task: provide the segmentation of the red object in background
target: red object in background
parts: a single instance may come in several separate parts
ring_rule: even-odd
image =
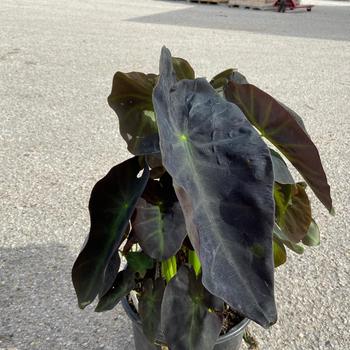
[[[292,10],[297,9],[306,8],[307,11],[311,11],[311,10],[314,5],[306,5],[302,4],[302,5],[295,0],[278,0],[274,3],[274,7],[276,7],[278,8],[278,12],[285,12],[285,10]]]

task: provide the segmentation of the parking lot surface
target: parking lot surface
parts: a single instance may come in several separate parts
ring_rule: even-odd
[[[313,1],[318,5],[310,12],[303,11],[284,13],[235,9],[224,6],[202,5],[180,1],[130,0],[0,0],[0,215],[0,349],[15,350],[102,349],[119,350],[134,349],[130,323],[119,306],[111,312],[96,315],[91,308],[79,311],[70,277],[71,267],[88,232],[89,220],[87,206],[91,188],[113,165],[129,157],[124,142],[118,134],[117,118],[106,102],[116,70],[152,72],[157,73],[161,45],[169,47],[173,54],[188,59],[199,76],[210,77],[228,67],[236,67],[254,84],[267,91],[303,116],[307,129],[319,149],[332,191],[337,216],[331,217],[314,197],[313,213],[321,229],[322,241],[320,248],[307,249],[303,257],[290,253],[287,264],[279,268],[276,274],[276,293],[279,315],[278,323],[267,331],[253,325],[252,330],[260,342],[261,349],[276,350],[347,349],[350,343],[349,326],[349,214],[350,124],[349,120],[350,74],[350,2]]]

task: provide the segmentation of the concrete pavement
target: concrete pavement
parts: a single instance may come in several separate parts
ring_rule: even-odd
[[[128,156],[124,142],[118,135],[117,118],[106,102],[115,70],[157,72],[161,45],[169,46],[173,54],[189,59],[199,76],[210,77],[228,67],[238,67],[251,82],[266,90],[301,114],[309,131],[319,149],[330,182],[337,215],[331,218],[318,201],[314,201],[314,215],[321,229],[322,245],[300,256],[290,253],[288,262],[276,273],[276,291],[279,314],[279,322],[268,331],[252,327],[264,350],[347,349],[350,343],[349,324],[349,214],[350,124],[349,119],[350,77],[350,3],[320,2],[310,13],[304,12],[282,14],[234,9],[175,1],[139,0],[0,0],[0,185],[0,349],[32,350],[85,349],[133,349],[130,324],[120,308],[104,314],[94,314],[91,308],[84,311],[78,309],[70,277],[70,269],[87,233],[89,222],[87,204],[92,185],[115,164]]]

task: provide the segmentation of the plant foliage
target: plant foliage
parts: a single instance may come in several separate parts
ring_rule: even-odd
[[[73,267],[72,276],[79,304],[82,309],[99,296],[96,312],[110,310],[134,288],[139,298],[139,311],[144,333],[151,343],[156,341],[160,330],[164,333],[168,346],[172,349],[212,350],[220,333],[223,319],[220,312],[224,305],[265,327],[272,325],[277,319],[274,295],[274,268],[285,263],[287,259],[286,247],[300,254],[306,246],[317,246],[320,241],[319,229],[312,216],[310,201],[306,190],[307,184],[329,211],[333,211],[330,190],[317,149],[306,130],[302,119],[291,109],[248,82],[244,76],[233,69],[228,69],[214,77],[209,83],[203,78],[196,78],[193,69],[186,60],[172,57],[168,49],[162,48],[159,75],[135,72],[127,73],[116,72],[108,102],[117,114],[121,134],[134,157],[114,167],[93,189],[90,202],[91,229],[87,240]],[[290,161],[307,182],[295,182],[285,160]],[[126,258],[127,267],[120,269],[120,254]]]

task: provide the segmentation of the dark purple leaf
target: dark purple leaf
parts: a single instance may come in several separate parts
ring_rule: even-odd
[[[79,305],[82,309],[90,304],[101,290],[106,279],[106,272],[111,259],[120,245],[131,216],[134,210],[137,201],[143,192],[149,177],[149,171],[147,165],[144,169],[140,166],[138,157],[134,157],[112,168],[108,174],[96,184],[92,191],[89,206],[91,225],[90,232],[86,243],[75,262],[72,272],[72,278],[78,299]],[[143,171],[142,176],[138,177],[138,173]]]
[[[170,281],[165,290],[162,303],[161,318],[162,325],[167,343],[170,349],[175,350],[212,350],[220,333],[221,327],[221,322],[218,316],[214,312],[210,312],[205,303],[204,289],[200,281],[197,281],[193,270],[189,270],[186,266],[182,266],[174,278]],[[206,290],[205,293],[209,294]]]
[[[180,248],[183,241],[187,234],[184,217],[179,203],[177,199],[171,182],[166,184],[166,178],[171,179],[169,175],[164,175],[160,181],[149,180],[143,195],[139,200],[136,207],[136,214],[132,223],[134,232],[138,242],[145,253],[151,257],[160,261],[165,260],[176,254]]]
[[[225,96],[227,100],[232,102],[238,106],[253,125],[271,142],[282,152],[301,174],[312,189],[316,195],[329,211],[332,212],[332,200],[330,194],[330,190],[317,148],[303,128],[299,121],[295,117],[290,109],[277,101],[269,95],[255,86],[250,84],[240,84],[230,81],[225,88]]]
[[[135,274],[133,270],[126,268],[128,269],[123,270],[118,273],[113,285],[107,293],[102,297],[100,299],[95,309],[96,312],[102,312],[112,310],[121,300],[124,297],[136,286],[135,279]]]
[[[162,278],[158,278],[154,283],[151,279],[146,280],[144,284],[144,290],[140,297],[139,304],[139,312],[140,318],[142,322],[143,332],[152,344],[156,339],[157,332],[159,331],[161,319],[161,303],[162,303],[165,286],[165,282]]]
[[[277,223],[289,239],[291,242],[298,243],[306,236],[310,226],[312,218],[311,215],[311,209],[310,202],[305,190],[305,183],[299,183],[292,185],[284,185],[276,183],[274,194],[277,212]]]
[[[158,77],[154,74],[147,74],[136,72],[126,73],[118,72],[114,75],[112,90],[108,100],[109,105],[116,113],[118,117],[120,133],[128,145],[128,150],[134,154],[143,154],[154,153],[153,147],[157,145],[157,126],[154,114],[152,100],[152,92]]]
[[[170,52],[163,47],[160,65],[160,79],[155,89],[153,98],[159,131],[161,152],[164,166],[172,177],[176,191],[184,213],[188,234],[201,260],[203,275],[202,280],[205,287],[213,294],[224,300],[234,309],[264,326],[268,326],[276,322],[276,312],[273,288],[273,274],[272,231],[274,219],[274,204],[272,196],[273,173],[269,150],[258,134],[247,120],[239,108],[221,98],[210,85],[203,79],[177,81],[172,67]]]

